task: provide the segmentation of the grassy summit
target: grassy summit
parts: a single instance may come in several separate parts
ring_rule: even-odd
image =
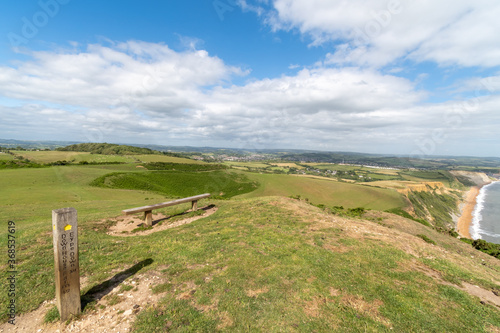
[[[174,165],[159,159],[149,171],[142,162],[116,165],[74,165],[29,169],[0,170],[0,220],[16,222],[17,259],[17,312],[29,316],[37,307],[42,316],[57,317],[42,303],[54,299],[53,254],[50,215],[52,209],[76,207],[79,218],[80,264],[84,313],[71,323],[89,322],[94,327],[113,329],[112,325],[130,320],[136,332],[224,332],[313,332],[497,332],[500,328],[500,308],[493,303],[500,292],[500,261],[452,237],[410,219],[375,210],[364,213],[359,218],[339,216],[313,206],[304,200],[328,206],[344,205],[346,209],[361,206],[380,210],[404,205],[400,195],[393,190],[313,178],[253,173],[225,169],[214,164]],[[145,235],[125,236],[108,234],[109,228],[119,221],[122,209],[158,203],[174,197],[205,193],[207,190],[232,200],[209,199],[200,201],[199,206],[214,205],[218,210],[211,215],[186,224]],[[180,219],[190,204],[160,209],[163,214]],[[0,292],[0,317],[6,321],[8,296]],[[7,248],[7,227],[0,231],[0,248]],[[49,323],[42,326],[49,331],[58,325]],[[7,279],[1,279],[0,288],[6,290]],[[284,197],[300,195],[303,201]],[[103,186],[91,186],[94,181]]]
[[[81,318],[118,306],[124,291],[148,282],[150,292],[161,300],[151,305],[141,304],[134,327],[137,332],[164,332],[166,327],[175,332],[194,331],[311,331],[332,332],[386,331],[405,332],[494,332],[494,327],[500,327],[499,308],[481,301],[463,289],[469,284],[496,291],[500,290],[500,267],[498,260],[473,250],[470,246],[412,221],[384,213],[371,212],[362,219],[347,219],[328,214],[302,201],[277,197],[225,201],[209,201],[220,208],[215,214],[187,225],[143,236],[125,238],[108,236],[106,223],[82,222],[80,229],[81,255],[81,273],[84,279],[82,294],[90,297],[92,289],[136,264],[147,263],[118,285],[101,300],[88,303]],[[23,311],[33,310],[44,300],[53,298],[52,250],[50,236],[45,227],[24,232],[23,241],[27,246],[21,259],[19,287],[23,292],[19,300]],[[156,280],[142,281],[144,276],[155,276]],[[435,246],[421,238],[422,234],[433,241]]]

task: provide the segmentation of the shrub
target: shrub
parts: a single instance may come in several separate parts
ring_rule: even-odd
[[[500,259],[500,244],[497,244],[491,243],[481,239],[477,239],[477,240],[472,241],[472,246],[476,249],[483,252]]]
[[[228,167],[224,165],[220,164],[185,164],[166,162],[153,162],[144,164],[144,167],[150,170],[160,170],[164,171],[168,170],[183,171],[189,171],[193,172],[200,171],[206,171],[221,170],[228,169]]]
[[[367,211],[362,207],[356,207],[358,208],[348,209],[347,212],[347,216],[356,217],[360,217]]]
[[[416,218],[411,215],[407,212],[400,208],[394,208],[392,209],[386,210],[386,212],[401,216],[402,217],[413,220],[414,221],[426,226],[432,228],[432,226],[429,222],[425,220],[420,218]]]
[[[417,235],[416,236],[422,239],[428,243],[435,245],[437,244],[431,239],[425,235],[421,234],[419,234]]]
[[[472,240],[467,238],[460,238],[460,242],[461,241],[465,243],[472,245]]]
[[[345,217],[362,217],[365,212],[366,214],[366,209],[362,207],[352,208],[345,209],[343,206],[333,206],[332,208],[328,209],[329,213],[340,216]]]

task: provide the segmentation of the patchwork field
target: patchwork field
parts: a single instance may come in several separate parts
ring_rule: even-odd
[[[143,162],[158,162],[173,163],[194,164],[205,164],[205,162],[184,158],[175,157],[162,155],[157,155],[151,154],[153,155],[131,155],[131,159],[132,158],[137,161]]]
[[[226,165],[237,167],[246,168],[244,169],[251,168],[266,168],[270,166],[270,164],[263,163],[257,162],[224,162],[225,166]]]
[[[241,198],[246,198],[266,196],[290,196],[301,195],[302,198],[308,198],[312,203],[319,204],[324,204],[328,206],[343,206],[347,208],[363,207],[367,209],[372,209],[383,210],[406,206],[402,196],[395,191],[370,187],[354,184],[335,182],[330,180],[326,180],[289,175],[259,174],[248,174],[249,178],[258,182],[261,185],[255,191],[242,195]]]
[[[270,163],[271,165],[283,168],[291,168],[304,169],[305,167],[301,165],[299,165],[295,163]]]

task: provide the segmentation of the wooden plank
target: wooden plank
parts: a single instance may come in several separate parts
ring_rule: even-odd
[[[81,311],[80,287],[79,266],[78,235],[77,212],[74,208],[65,208],[52,211],[53,237],[55,272],[56,298],[56,302],[60,315],[61,321],[66,321],[73,315],[78,315]]]
[[[142,212],[150,211],[156,209],[167,207],[183,203],[195,201],[205,198],[208,198],[210,195],[210,193],[206,193],[200,195],[184,198],[171,201],[157,204],[153,205],[145,206],[129,209],[123,210],[122,213],[126,215],[129,215]]]

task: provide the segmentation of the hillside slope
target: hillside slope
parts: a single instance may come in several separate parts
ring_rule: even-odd
[[[388,213],[369,212],[361,219],[348,219],[328,214],[302,201],[278,197],[224,201],[209,200],[219,208],[216,213],[193,223],[143,236],[129,237],[113,237],[106,234],[108,223],[84,223],[81,227],[81,272],[84,284],[82,291],[88,303],[82,315],[68,324],[44,324],[39,327],[49,331],[58,329],[62,332],[126,330],[128,324],[137,332],[212,332],[216,331],[235,332],[313,332],[498,332],[500,328],[500,303],[497,295],[500,290],[500,261],[473,249],[469,245],[414,222]],[[43,257],[36,269],[48,271],[52,269],[50,246],[44,246],[37,258]],[[52,283],[52,279],[41,274],[39,283]],[[30,265],[31,259],[27,258],[20,266],[21,271]],[[49,308],[43,305],[38,311],[41,317]],[[29,322],[31,314],[27,314],[18,321]],[[48,301],[54,294],[41,296]],[[36,287],[29,297],[36,297]]]
[[[95,154],[112,155],[120,155],[143,154],[161,154],[160,152],[151,150],[151,149],[132,146],[127,145],[123,145],[103,143],[81,143],[72,145],[65,147],[55,149],[61,151],[88,152]]]

